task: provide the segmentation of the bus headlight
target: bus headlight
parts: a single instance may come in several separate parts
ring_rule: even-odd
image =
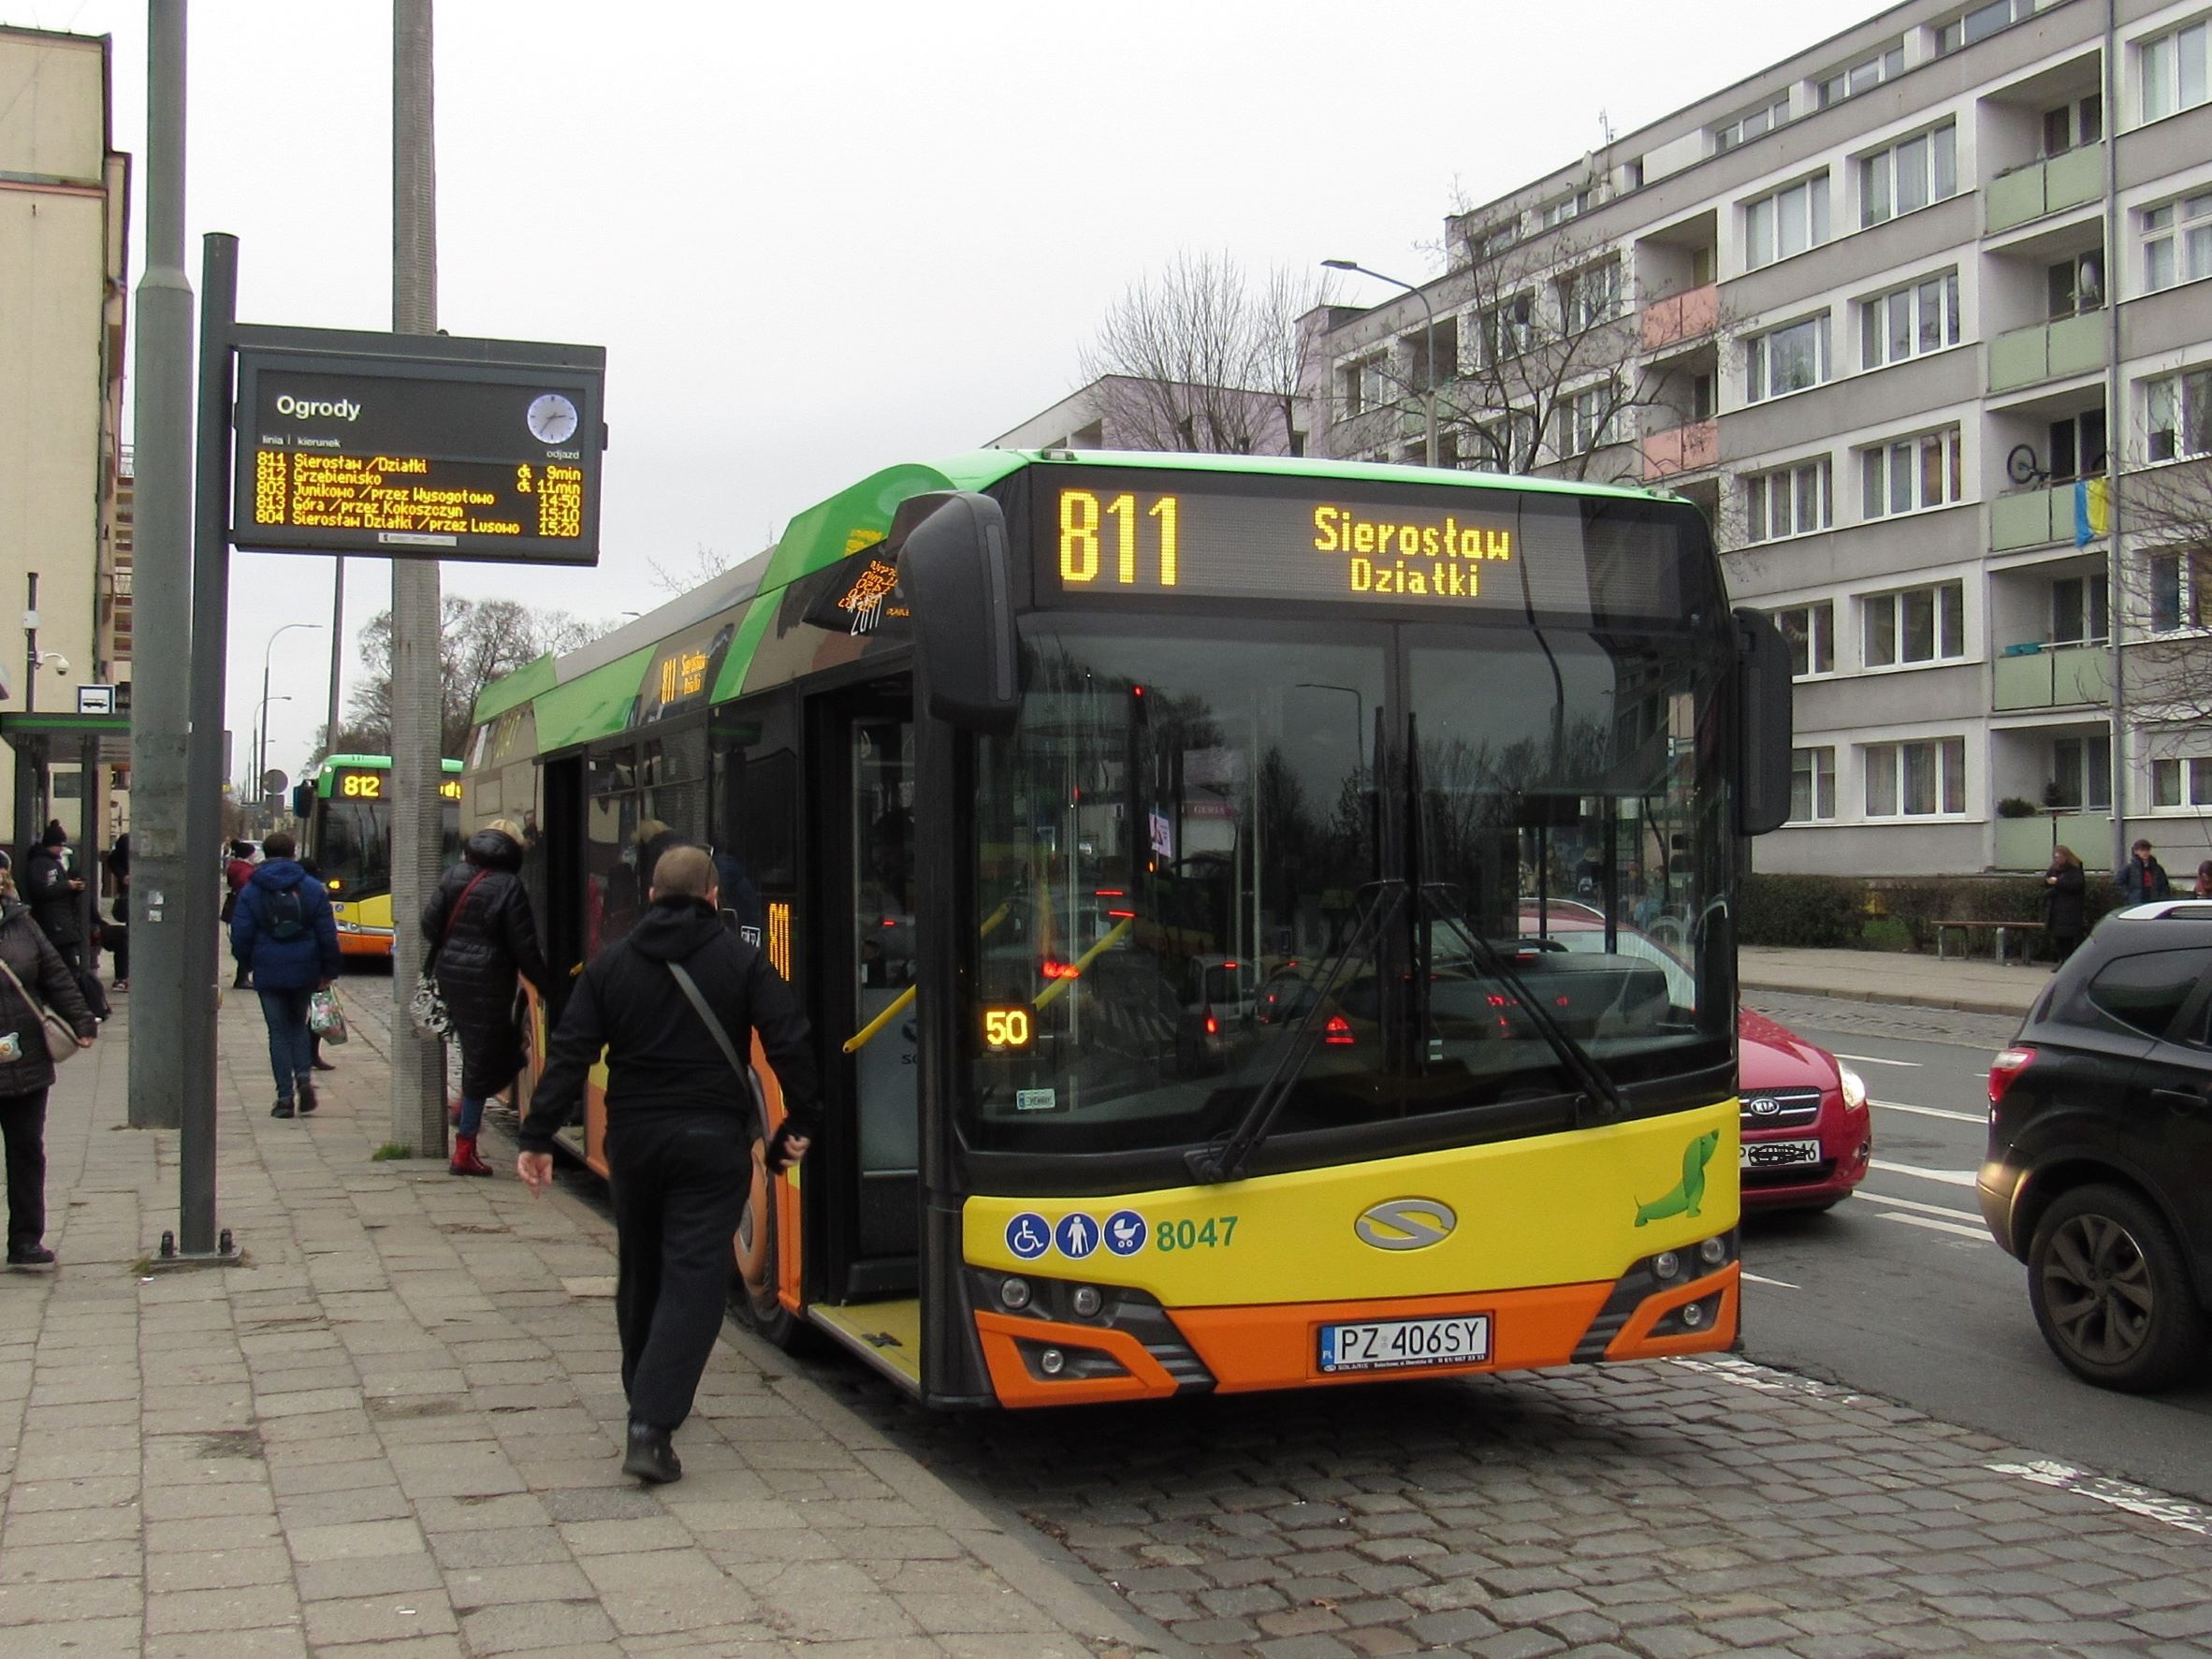
[[[1652,1271],[1661,1281],[1668,1281],[1678,1277],[1681,1270],[1681,1258],[1672,1250],[1660,1253],[1652,1259]]]
[[[1032,1289],[1027,1281],[1017,1276],[1011,1276],[1004,1280],[1000,1288],[1000,1299],[1004,1306],[1010,1310],[1019,1311],[1028,1307],[1032,1300]]]

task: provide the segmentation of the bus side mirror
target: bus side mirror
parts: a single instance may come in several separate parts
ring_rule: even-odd
[[[908,532],[897,556],[899,584],[911,607],[914,638],[927,712],[954,725],[985,734],[1003,735],[1011,731],[1019,715],[1019,646],[1004,516],[997,502],[972,491],[951,494]]]
[[[312,814],[316,792],[313,782],[303,781],[294,787],[291,793],[291,808],[293,818],[305,822]]]
[[[1760,836],[1782,826],[1790,818],[1793,749],[1793,673],[1787,643],[1771,618],[1754,610],[1740,607],[1733,613],[1738,626],[1739,747],[1737,760],[1737,816],[1739,834]]]

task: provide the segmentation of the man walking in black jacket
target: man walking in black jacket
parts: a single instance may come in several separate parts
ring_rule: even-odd
[[[628,936],[587,965],[555,1033],[521,1132],[517,1173],[539,1194],[551,1184],[553,1134],[578,1110],[586,1075],[604,1049],[607,1058],[605,1145],[619,1243],[617,1309],[630,1410],[624,1471],[651,1483],[677,1479],[682,1472],[669,1438],[688,1416],[722,1318],[732,1265],[732,1243],[749,1190],[754,1124],[749,1095],[733,1065],[749,1053],[756,1030],[782,1091],[787,1113],[764,1151],[771,1173],[803,1157],[817,1129],[818,1084],[808,1024],[791,990],[759,950],[721,925],[715,866],[704,849],[680,846],[662,853],[651,875],[650,906]],[[692,1004],[694,991],[714,1017],[710,1023]]]

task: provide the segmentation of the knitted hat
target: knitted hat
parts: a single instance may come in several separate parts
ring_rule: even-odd
[[[59,846],[65,845],[69,838],[66,830],[58,820],[50,820],[41,836],[41,844],[48,846]]]

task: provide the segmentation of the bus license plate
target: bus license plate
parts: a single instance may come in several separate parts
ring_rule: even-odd
[[[1319,1370],[1325,1374],[1387,1368],[1418,1367],[1481,1362],[1491,1358],[1491,1317],[1487,1314],[1445,1317],[1327,1325],[1320,1328],[1318,1338]]]
[[[1741,1146],[1740,1167],[1744,1169],[1789,1167],[1818,1164],[1822,1159],[1822,1145],[1817,1140],[1781,1142],[1744,1142]]]

